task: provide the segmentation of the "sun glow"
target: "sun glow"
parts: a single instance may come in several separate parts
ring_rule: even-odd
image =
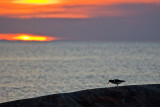
[[[30,41],[46,41],[47,39],[47,37],[38,37],[26,35],[23,35],[19,36],[13,38],[17,40]]]
[[[29,34],[0,34],[0,40],[4,40],[17,41],[47,41],[60,40],[59,38],[46,36],[33,35]]]
[[[27,4],[37,4],[41,5],[48,4],[56,4],[60,2],[57,0],[16,0],[12,2],[16,3]]]

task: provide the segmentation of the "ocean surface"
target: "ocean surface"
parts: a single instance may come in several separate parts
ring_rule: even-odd
[[[1,41],[0,44],[0,103],[10,101],[21,99],[34,97],[47,95],[51,94],[60,93],[70,92],[88,89],[109,87],[116,86],[113,84],[106,84],[109,79],[123,79],[127,81],[119,86],[125,85],[146,84],[153,84],[160,83],[160,43],[156,42],[95,42],[65,41],[43,42],[15,42]]]

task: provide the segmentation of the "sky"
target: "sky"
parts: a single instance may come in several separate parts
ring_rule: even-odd
[[[37,40],[37,38],[41,38],[39,41],[45,40],[49,41],[50,40],[73,40],[106,41],[160,41],[160,0],[78,0],[19,0],[0,0],[0,40],[6,39],[7,40],[24,40]]]

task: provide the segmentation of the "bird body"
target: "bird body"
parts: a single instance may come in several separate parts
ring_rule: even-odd
[[[110,81],[106,84],[110,83],[109,82],[117,85],[118,87],[118,83],[119,84],[123,82],[125,82],[125,80],[114,79],[112,80],[108,80]]]

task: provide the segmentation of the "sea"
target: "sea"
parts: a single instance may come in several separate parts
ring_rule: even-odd
[[[9,41],[0,41],[0,103],[22,99],[30,98],[60,93],[65,93],[83,90],[89,89],[100,88],[115,87],[115,84],[107,84],[109,79],[121,79],[127,81],[119,86],[131,85],[152,84],[160,84],[160,42],[114,42],[82,41],[63,41],[41,42],[23,42],[17,41],[13,42]]]

